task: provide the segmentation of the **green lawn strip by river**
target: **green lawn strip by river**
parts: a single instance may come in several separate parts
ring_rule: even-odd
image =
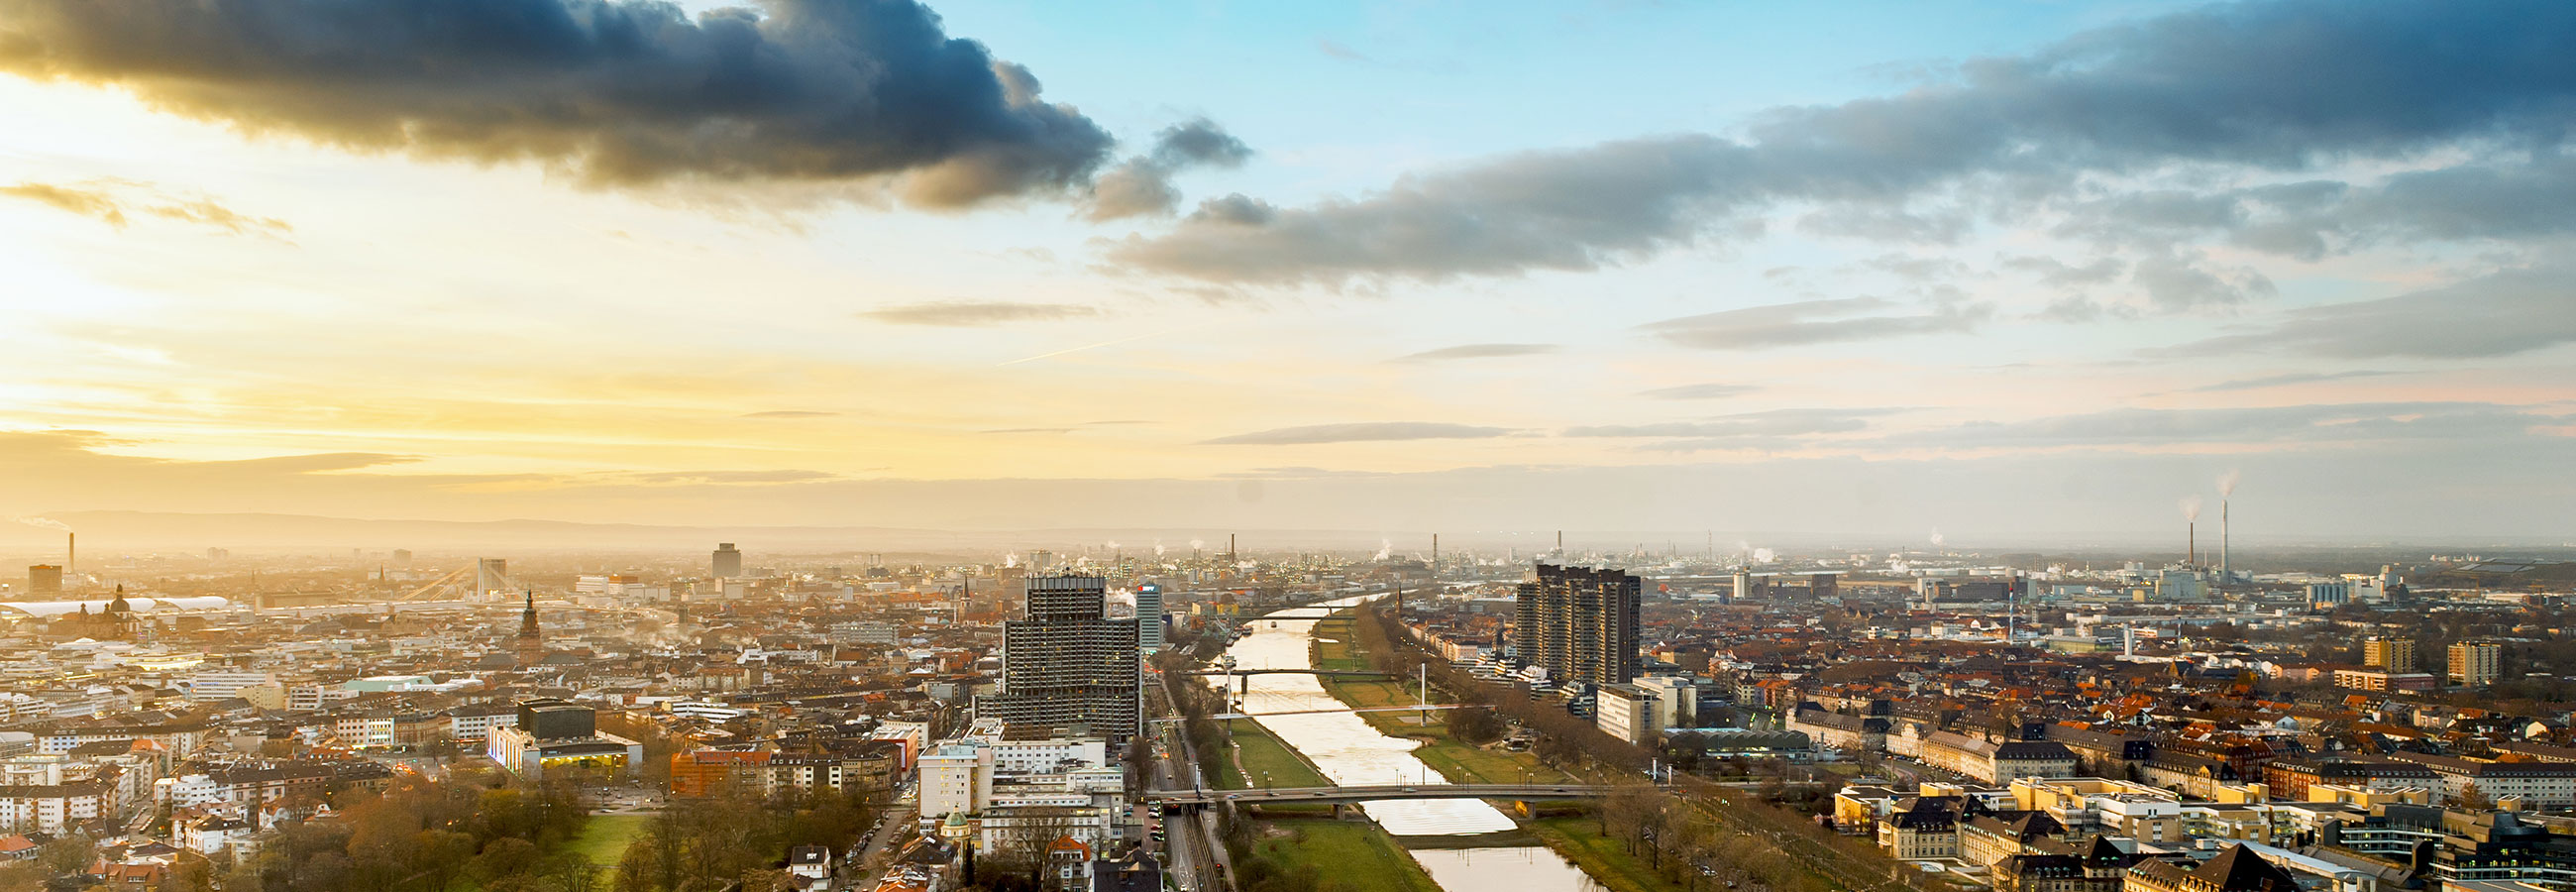
[[[1442,892],[1426,871],[1395,844],[1394,839],[1374,824],[1331,820],[1286,820],[1268,822],[1268,827],[1285,833],[1262,840],[1255,848],[1262,858],[1289,872],[1301,866],[1313,867],[1327,888],[1341,888],[1356,892]]]
[[[1233,759],[1218,759],[1216,783],[1222,789],[1246,789],[1263,786],[1265,772],[1271,787],[1313,787],[1333,784],[1291,748],[1254,720],[1234,720],[1232,733],[1243,772],[1237,773]]]
[[[1619,842],[1599,835],[1597,820],[1589,817],[1537,818],[1526,823],[1526,827],[1555,851],[1576,863],[1583,871],[1615,892],[1686,892],[1683,886],[1666,880],[1643,860],[1628,853]]]
[[[1360,714],[1372,727],[1387,735],[1423,741],[1413,755],[1453,782],[1506,784],[1567,782],[1573,779],[1566,773],[1540,763],[1534,754],[1472,745],[1451,736],[1442,713],[1372,712]],[[1420,702],[1418,691],[1402,681],[1325,677],[1321,682],[1326,691],[1348,705],[1358,708],[1408,705]],[[1367,660],[1353,650],[1350,617],[1346,613],[1318,623],[1314,660],[1320,669],[1366,669]]]

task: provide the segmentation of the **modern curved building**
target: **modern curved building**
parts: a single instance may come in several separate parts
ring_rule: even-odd
[[[49,619],[85,611],[98,615],[109,609],[110,599],[49,601],[0,602],[0,619],[20,618]],[[134,613],[223,610],[233,606],[229,599],[218,596],[192,596],[175,598],[130,597],[125,600]]]

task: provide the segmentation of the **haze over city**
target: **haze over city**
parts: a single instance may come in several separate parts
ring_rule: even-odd
[[[1710,530],[1990,542],[2173,539],[2178,503],[2239,472],[2247,540],[2567,541],[2576,326],[2564,265],[2576,175],[2563,156],[2570,91],[2563,5],[2358,3],[1364,4],[761,3],[758,10],[511,0],[404,17],[401,3],[6,0],[0,16],[0,250],[10,320],[0,335],[0,515],[117,510],[431,520],[951,529]]]
[[[2576,4],[2560,0],[1307,0],[0,0],[0,892],[2576,892],[2576,129]]]

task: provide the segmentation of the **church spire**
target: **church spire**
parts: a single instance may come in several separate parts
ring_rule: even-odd
[[[529,590],[526,595],[521,624],[514,647],[518,661],[521,665],[531,665],[541,661],[543,656],[541,633],[533,598],[533,591]]]

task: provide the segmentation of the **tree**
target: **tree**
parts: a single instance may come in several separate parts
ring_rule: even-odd
[[[2458,798],[2460,806],[2463,810],[2480,811],[2495,808],[2494,800],[2474,783],[2464,784]]]
[[[416,835],[409,857],[410,867],[414,874],[422,878],[430,892],[445,892],[464,871],[474,853],[476,841],[470,834],[447,830],[425,830]]]
[[[1469,706],[1449,710],[1446,719],[1447,728],[1452,735],[1463,742],[1480,746],[1500,739],[1506,731],[1506,726],[1494,713],[1492,709],[1480,706]]]
[[[514,837],[502,837],[487,843],[480,854],[473,856],[466,872],[487,888],[502,879],[526,874],[533,870],[540,858],[539,848],[533,843]]]

